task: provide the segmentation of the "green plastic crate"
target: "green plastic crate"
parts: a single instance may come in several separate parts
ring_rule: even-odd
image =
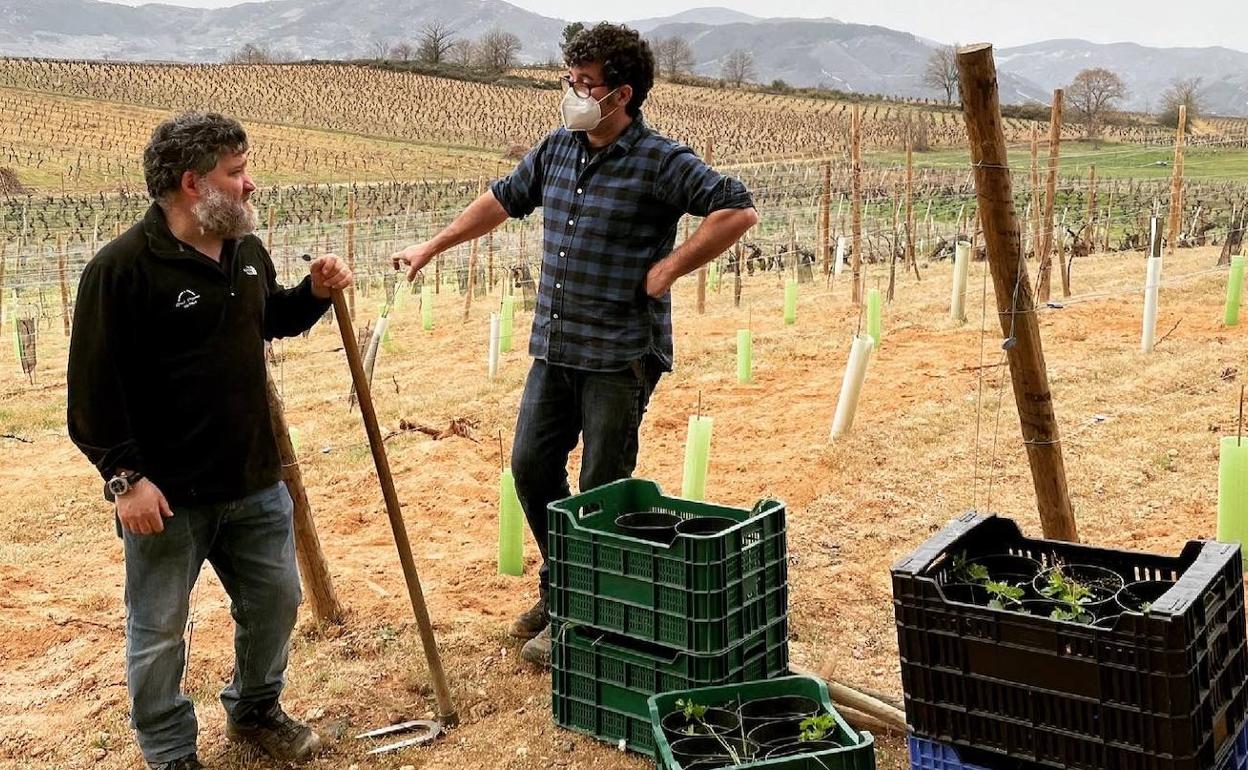
[[[874,738],[869,732],[853,730],[834,709],[824,682],[809,676],[790,676],[767,680],[700,688],[681,688],[655,695],[648,699],[648,709],[658,770],[683,770],[683,766],[676,761],[661,726],[662,716],[676,709],[675,701],[690,697],[699,704],[713,706],[736,704],[755,699],[787,695],[805,696],[823,704],[824,711],[834,716],[837,726],[831,738],[843,747],[808,754],[761,760],[733,766],[734,770],[750,768],[760,770],[875,770]]]
[[[628,478],[551,504],[549,508],[548,560],[550,567],[549,603],[551,616],[690,652],[707,653],[729,649],[788,613],[785,506],[778,500],[761,500],[751,511],[664,496],[654,481]],[[684,518],[715,515],[740,522],[724,532],[704,537],[677,536],[669,546],[622,534],[614,522],[619,514],[642,511],[662,511]]]
[[[653,757],[655,748],[650,722],[648,699],[657,692],[782,676],[788,673],[787,619],[781,619],[741,644],[717,654],[701,655],[678,651],[575,624],[552,622],[552,709],[556,724],[617,745],[623,739],[627,748]]]

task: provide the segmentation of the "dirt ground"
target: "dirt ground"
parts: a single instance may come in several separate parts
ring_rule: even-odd
[[[809,668],[830,664],[841,680],[901,697],[888,567],[957,514],[973,506],[1015,517],[1029,534],[1041,532],[1007,376],[1004,381],[995,306],[982,313],[983,269],[974,265],[965,326],[948,321],[949,266],[924,266],[922,282],[900,276],[895,301],[884,309],[884,344],[872,361],[853,433],[833,445],[827,440],[850,340],[858,319],[845,277],[830,286],[803,285],[796,326],[782,324],[782,292],[774,276],[750,278],[741,310],[733,310],[730,281],[708,296],[706,315],[696,315],[692,278],[677,286],[677,371],[662,381],[645,420],[637,474],[679,491],[687,417],[698,405],[715,420],[707,494],[715,501],[746,507],[765,494],[789,503],[792,661]],[[460,323],[461,297],[441,295],[435,331],[421,332],[415,298],[395,311],[391,347],[380,356],[375,383],[379,413],[389,429],[406,420],[439,427],[458,417],[476,420],[475,441],[403,432],[386,442],[415,554],[462,724],[435,745],[374,759],[351,736],[363,729],[431,715],[434,702],[359,416],[346,407],[349,378],[335,326],[318,324],[310,336],[278,345],[289,422],[297,429],[304,476],[337,592],[351,613],[343,627],[318,627],[305,606],[295,638],[285,705],[329,739],[316,768],[645,768],[649,762],[554,727],[550,717],[549,675],[526,667],[505,631],[511,619],[535,600],[536,548],[528,541],[523,579],[496,575],[496,521],[500,431],[508,445],[527,363],[527,313],[517,317],[518,343],[493,384],[485,377],[486,303],[474,302],[469,323]],[[1156,352],[1139,353],[1144,264],[1139,254],[1096,256],[1075,263],[1073,300],[1040,316],[1072,495],[1083,540],[1110,546],[1175,554],[1187,539],[1211,537],[1215,531],[1217,438],[1235,431],[1236,398],[1248,368],[1248,326],[1226,329],[1221,322],[1226,273],[1212,270],[1217,250],[1202,248],[1166,258]],[[58,327],[41,330],[41,362],[34,386],[21,379],[7,335],[0,351],[0,432],[25,438],[0,441],[0,767],[126,768],[141,764],[130,732],[123,669],[122,555],[96,475],[64,435],[63,337]],[[199,708],[201,758],[219,769],[268,766],[225,742],[217,694],[231,675],[229,604],[212,570],[204,571],[194,604],[195,625],[187,685]],[[750,323],[755,335],[755,380],[738,386],[735,376],[735,330]],[[907,765],[901,738],[879,736],[879,767],[894,770]],[[866,283],[887,282],[881,267],[871,266]],[[376,299],[360,298],[361,313],[375,312]]]

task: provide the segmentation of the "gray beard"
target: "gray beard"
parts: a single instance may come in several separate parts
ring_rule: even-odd
[[[239,239],[254,231],[258,225],[258,218],[253,206],[247,200],[233,201],[221,190],[209,184],[203,183],[204,194],[191,210],[203,234],[227,240]]]

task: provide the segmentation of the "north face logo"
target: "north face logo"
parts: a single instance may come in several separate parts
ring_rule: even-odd
[[[251,265],[247,265],[242,268],[244,273],[250,276],[257,276],[257,271],[255,267]]]
[[[175,304],[175,308],[186,309],[193,307],[198,303],[200,296],[191,290],[184,290],[179,294]]]

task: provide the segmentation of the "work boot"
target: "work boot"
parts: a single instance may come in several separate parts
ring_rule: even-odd
[[[231,742],[250,744],[258,747],[274,759],[285,762],[303,762],[313,757],[321,748],[321,740],[318,734],[309,727],[286,714],[279,704],[274,704],[271,708],[240,725],[227,718],[226,725],[226,736]]]
[[[168,762],[156,763],[149,763],[149,767],[153,770],[206,770],[205,766],[200,763],[196,754],[191,754]]]
[[[519,616],[512,626],[510,632],[511,636],[520,639],[530,640],[537,636],[541,631],[549,625],[549,617],[546,600],[543,595],[534,606]]]
[[[549,624],[533,638],[526,642],[521,651],[521,656],[524,660],[544,668],[551,668],[551,652],[552,648],[551,629]]]

